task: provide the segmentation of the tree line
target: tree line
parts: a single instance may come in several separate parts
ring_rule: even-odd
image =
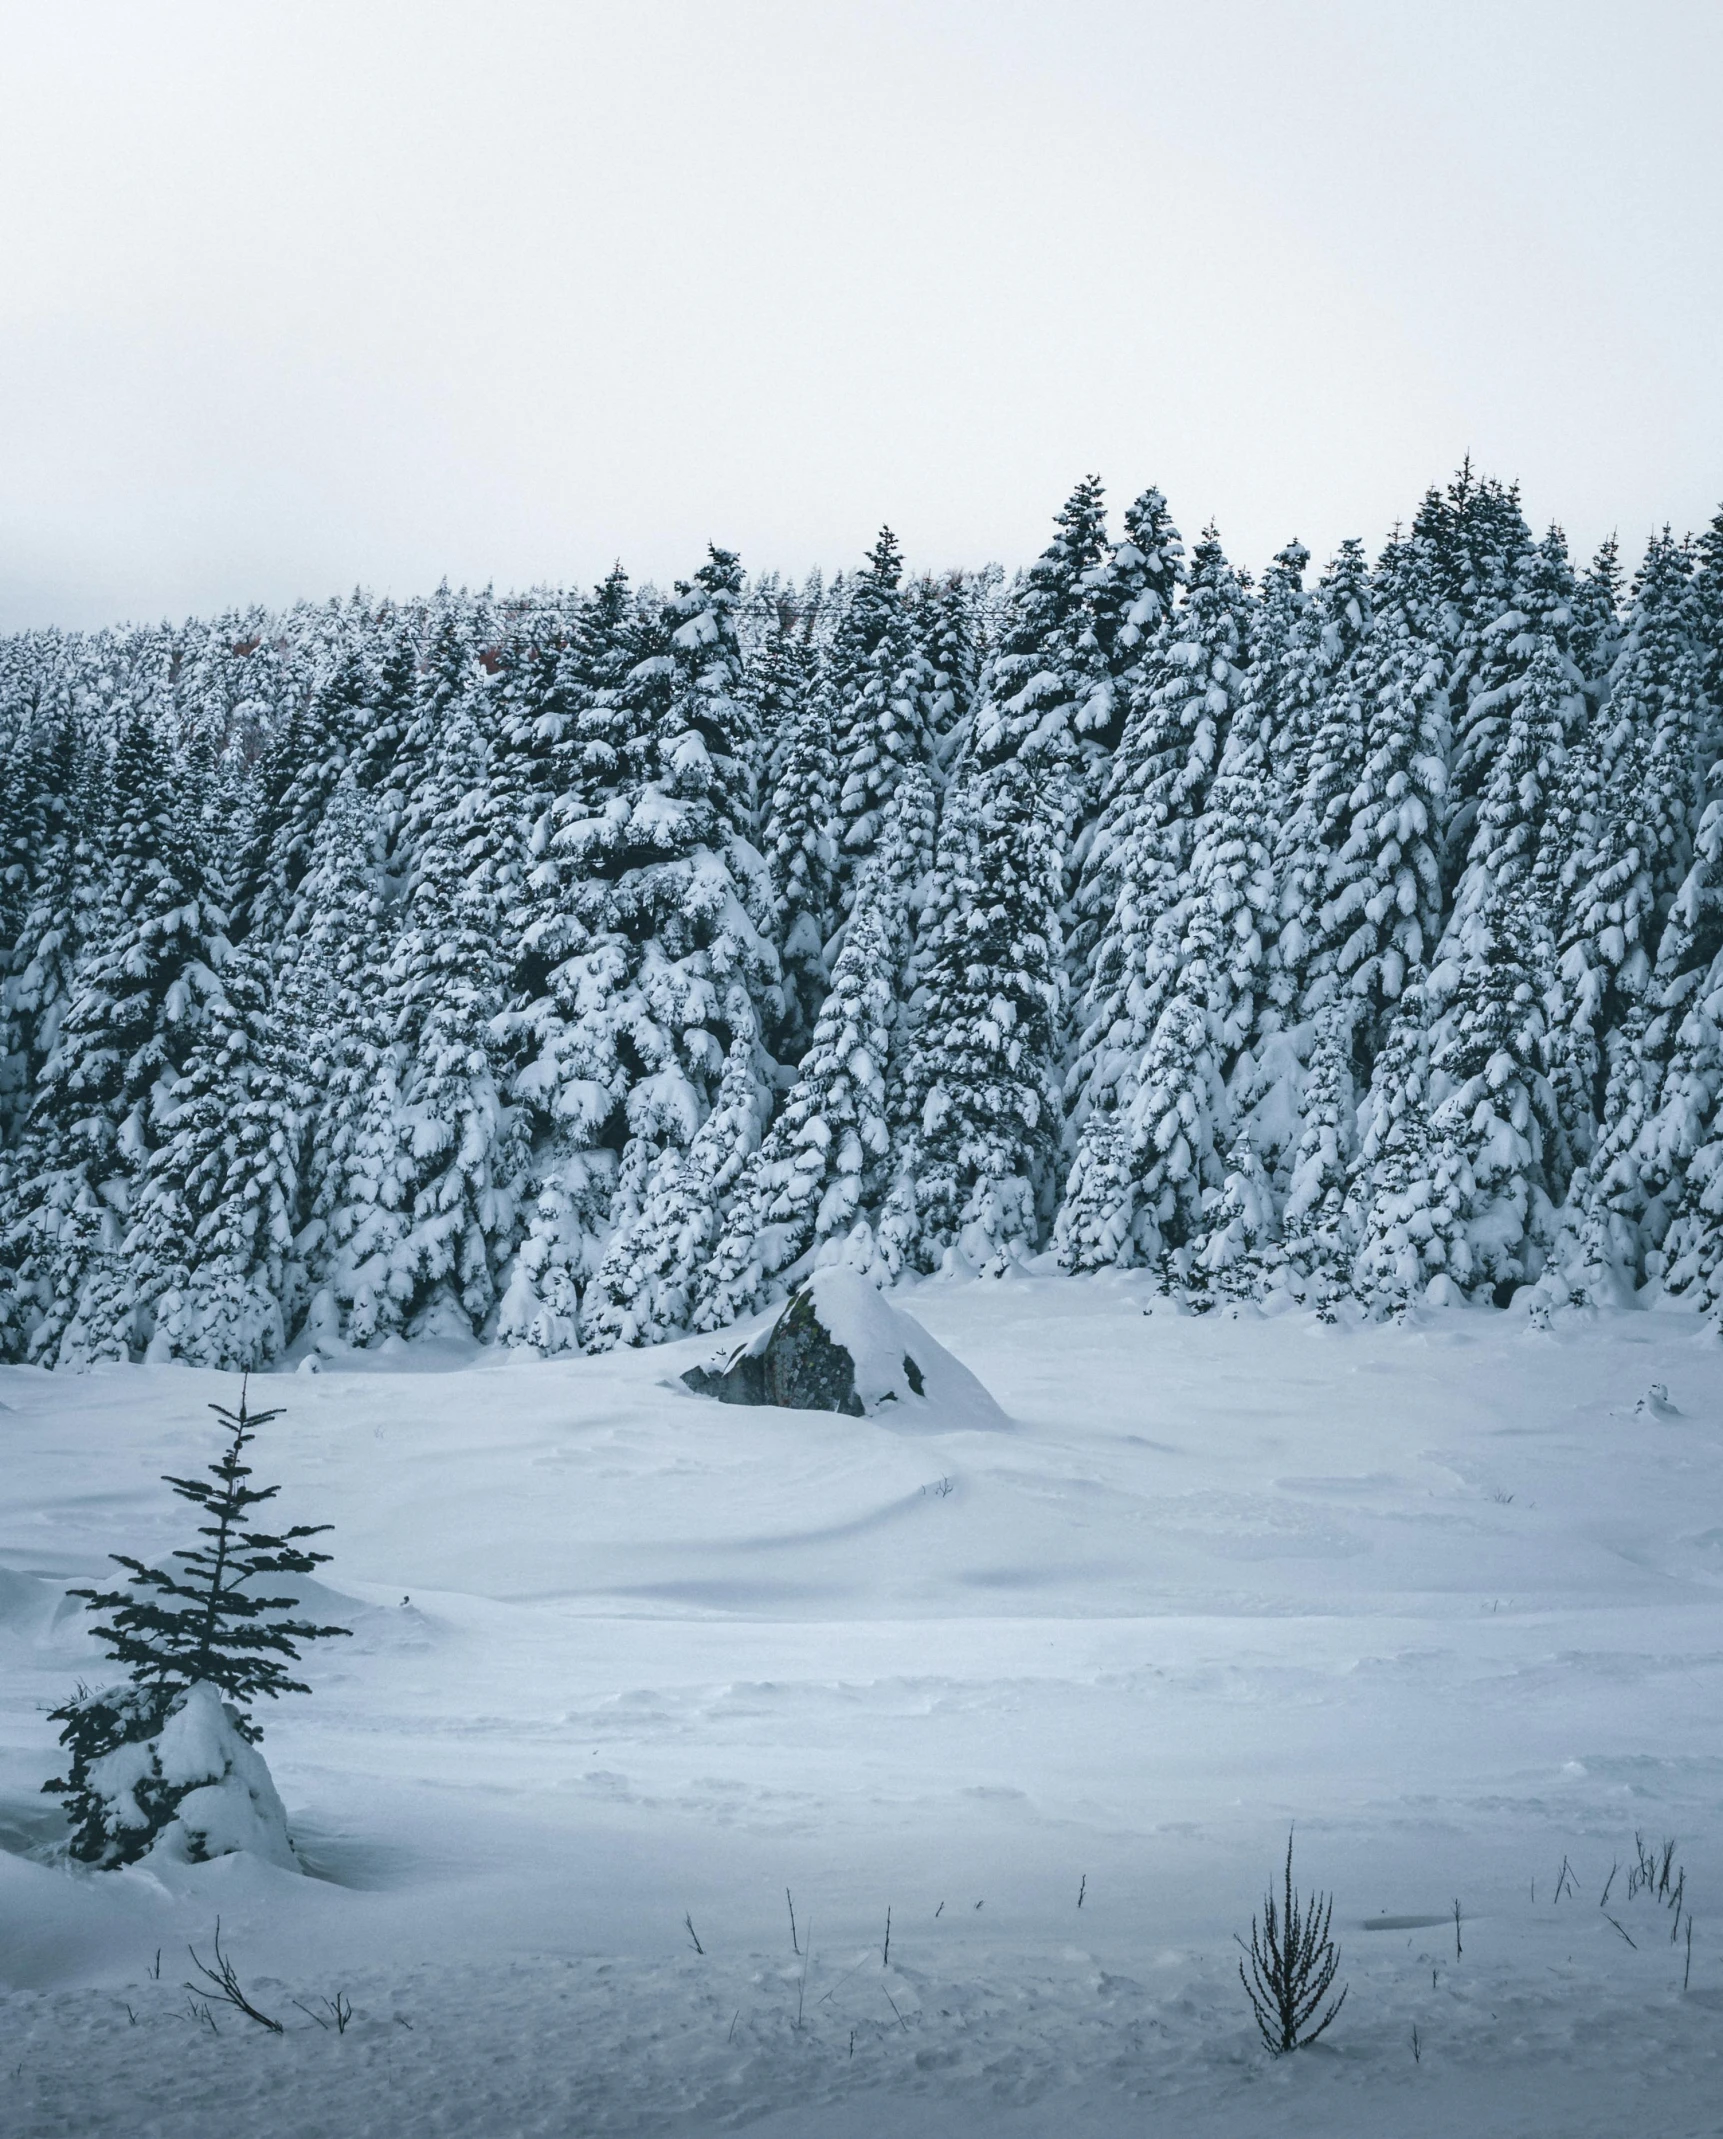
[[[873,1273],[1144,1267],[1182,1303],[1294,1302],[1328,1316],[1464,1298],[1534,1309],[1673,1298],[1723,1318],[1723,512],[1696,539],[1657,534],[1627,584],[1613,540],[1579,570],[1558,527],[1534,537],[1515,489],[1463,469],[1371,558],[1349,540],[1319,576],[1294,541],[1255,579],[1230,563],[1212,526],[1187,547],[1153,488],[1109,531],[1100,481],[1079,483],[1030,569],[908,578],[892,533],[832,583],[748,577],[722,548],[667,593],[614,571],[594,590],[350,600],[145,629],[0,640],[0,1355],[52,1365],[144,1357],[260,1367],[303,1333],[359,1344],[437,1333],[589,1351],[718,1327],[778,1297],[814,1256],[841,1255]]]

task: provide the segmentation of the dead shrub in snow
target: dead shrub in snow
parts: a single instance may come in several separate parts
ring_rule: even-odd
[[[1292,1885],[1292,1836],[1289,1830],[1282,1899],[1277,1900],[1272,1887],[1266,1896],[1261,1924],[1253,1917],[1250,1946],[1244,1949],[1251,1968],[1239,1963],[1239,1974],[1265,2045],[1276,2055],[1309,2045],[1320,2037],[1342,2009],[1348,1985],[1324,2009],[1338,1968],[1339,1950],[1329,1934],[1333,1899],[1315,1893],[1305,1903]]]

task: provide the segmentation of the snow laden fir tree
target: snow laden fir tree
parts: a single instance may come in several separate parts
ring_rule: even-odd
[[[666,592],[613,572],[594,590],[348,601],[139,629],[0,640],[0,1350],[51,1367],[149,1356],[229,1368],[433,1333],[554,1351],[648,1343],[767,1307],[822,1257],[874,1274],[1138,1268],[1185,1306],[1394,1314],[1427,1297],[1534,1306],[1667,1300],[1723,1322],[1723,514],[1695,538],[1657,533],[1626,585],[1613,543],[1579,571],[1558,528],[1534,535],[1515,489],[1466,470],[1422,499],[1375,559],[1349,540],[1320,574],[1292,541],[1253,579],[1210,528],[1188,545],[1154,488],[1110,522],[1099,479],[1078,483],[1028,569],[913,577],[889,529],[854,570],[795,586],[716,549]]]

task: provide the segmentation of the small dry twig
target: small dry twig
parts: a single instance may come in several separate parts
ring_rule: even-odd
[[[325,2013],[319,2013],[299,1999],[291,2000],[293,2004],[322,2029],[327,2030],[332,2024],[339,2036],[344,2033],[353,2016],[353,2009],[344,1991],[338,1990],[333,1999],[325,1997],[320,2000]]]
[[[268,2031],[279,2034],[284,2032],[282,2024],[257,2009],[246,1996],[237,1978],[231,1959],[223,1954],[220,1943],[220,1920],[218,1916],[215,1927],[213,1968],[203,1962],[193,1947],[188,1947],[194,1966],[205,1980],[205,1987],[187,1981],[183,1986],[194,1998],[214,1996]],[[206,2002],[204,2016],[213,2022]]]

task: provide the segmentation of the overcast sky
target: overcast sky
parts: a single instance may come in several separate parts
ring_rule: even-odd
[[[1213,516],[1232,555],[1254,568],[1295,532],[1323,559],[1350,532],[1374,545],[1462,455],[1521,483],[1534,523],[1560,518],[1583,551],[1615,527],[1631,552],[1655,524],[1701,525],[1723,493],[1723,5],[1536,0],[1014,5],[1011,0],[609,0],[603,5],[6,1],[0,7],[0,625],[95,622],[339,592],[594,579],[619,555],[638,576],[684,575],[716,538],[757,568],[852,564],[887,519],[916,565],[1028,560],[1076,478],[1098,469],[1116,509],[1152,480],[1189,533]]]

